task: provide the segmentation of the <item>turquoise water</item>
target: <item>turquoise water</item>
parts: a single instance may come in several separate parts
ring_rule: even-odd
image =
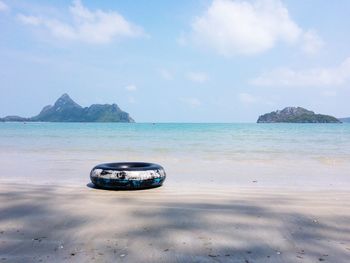
[[[0,147],[2,151],[21,151],[25,152],[68,151],[87,152],[91,151],[122,152],[132,152],[136,154],[199,155],[215,158],[242,158],[253,159],[279,157],[283,156],[309,158],[326,157],[350,159],[350,125],[346,124],[175,124],[147,124],[139,123],[131,124],[109,123],[9,123],[0,123]]]
[[[103,162],[134,161],[156,162],[164,166],[168,174],[167,185],[181,184],[185,186],[192,185],[244,186],[250,187],[253,182],[260,182],[256,186],[281,187],[327,187],[350,188],[350,124],[344,124],[176,124],[160,124],[137,123],[133,124],[103,123],[0,123],[0,180],[14,180],[15,182],[62,183],[85,185],[89,180],[89,173],[92,167]]]

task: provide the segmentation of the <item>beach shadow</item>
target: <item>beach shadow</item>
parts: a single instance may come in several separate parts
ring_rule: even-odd
[[[67,188],[63,192],[54,187],[37,187],[24,187],[24,189],[8,189],[0,195],[0,255],[8,262],[93,262],[125,261],[130,262],[241,262],[245,263],[268,262],[328,262],[347,263],[350,253],[350,215],[342,211],[341,205],[331,208],[329,214],[318,214],[322,209],[323,202],[312,199],[311,205],[309,199],[301,196],[270,194],[257,194],[253,197],[248,194],[186,194],[174,192],[143,191],[136,195],[130,194],[126,191],[111,191],[106,194],[99,191],[92,194],[84,188]],[[295,209],[306,204],[319,207],[315,210]],[[91,183],[86,187],[95,189]]]
[[[12,187],[0,196],[1,203],[6,205],[2,205],[0,209],[0,258],[1,262],[57,262],[68,256],[72,253],[71,244],[75,242],[74,237],[70,238],[66,233],[73,233],[78,229],[86,224],[86,218],[61,210],[62,205],[66,203],[65,197],[57,193],[57,188],[49,186],[37,186],[25,187]],[[75,199],[75,195],[70,193],[71,198]],[[78,201],[80,197],[76,197]]]
[[[252,200],[238,199],[230,199],[224,200],[220,203],[213,203],[209,201],[195,202],[187,202],[179,201],[163,203],[160,207],[155,204],[150,204],[150,208],[137,210],[133,213],[133,217],[146,222],[144,228],[129,229],[120,235],[127,235],[130,240],[136,240],[135,244],[140,243],[149,244],[158,250],[166,252],[166,259],[173,263],[172,258],[176,258],[181,262],[302,262],[317,262],[324,261],[346,263],[350,257],[350,215],[335,215],[321,216],[293,211],[293,199],[277,196],[271,199],[271,203],[290,205],[291,208],[283,211],[276,210]],[[142,257],[135,254],[133,259],[142,261]],[[134,201],[129,200],[130,204]]]

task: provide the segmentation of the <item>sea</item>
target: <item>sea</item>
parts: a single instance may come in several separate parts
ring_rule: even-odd
[[[166,184],[176,187],[196,186],[211,187],[281,187],[336,188],[350,188],[350,124],[266,124],[244,123],[39,123],[29,122],[27,123],[0,123],[0,182],[71,185],[89,185],[89,171],[98,163],[132,161],[153,162],[162,165],[167,173]]]

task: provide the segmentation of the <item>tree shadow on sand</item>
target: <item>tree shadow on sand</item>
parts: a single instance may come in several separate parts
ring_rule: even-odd
[[[227,262],[311,262],[324,261],[346,263],[350,257],[350,224],[350,215],[336,215],[320,216],[312,214],[294,212],[288,204],[293,204],[294,200],[273,198],[270,203],[283,203],[288,207],[282,211],[269,208],[259,205],[254,201],[235,199],[227,200],[219,204],[208,202],[176,202],[164,203],[158,208],[155,203],[151,209],[135,211],[133,216],[147,222],[143,228],[128,229],[121,235],[126,235],[137,244],[141,239],[145,243],[149,243],[158,250],[167,252],[165,259],[170,261],[191,262],[202,262],[206,261]],[[143,257],[140,253],[136,259],[142,261]]]
[[[279,194],[240,194],[229,192],[208,195],[203,193],[181,194],[174,190],[155,189],[147,191],[104,191],[91,188],[74,188],[62,191],[54,187],[31,187],[20,189],[10,189],[0,194],[0,260],[11,262],[89,262],[109,262],[113,261],[138,262],[242,262],[246,263],[261,262],[317,262],[321,261],[343,263],[347,262],[350,257],[350,215],[343,212],[341,201],[338,205],[323,210],[323,205],[329,205],[330,194],[319,200],[314,197],[291,196]]]

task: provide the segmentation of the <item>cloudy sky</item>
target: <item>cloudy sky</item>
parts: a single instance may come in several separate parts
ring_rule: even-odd
[[[175,1],[141,0],[128,1],[116,0],[103,1],[81,0],[49,0],[0,0],[0,116],[11,115],[32,116],[39,112],[44,105],[51,104],[63,93],[67,93],[78,103],[85,106],[95,103],[116,103],[139,122],[254,122],[260,114],[289,106],[302,106],[320,113],[325,113],[341,117],[350,116],[350,33],[350,0],[331,1],[327,0],[179,0]]]

